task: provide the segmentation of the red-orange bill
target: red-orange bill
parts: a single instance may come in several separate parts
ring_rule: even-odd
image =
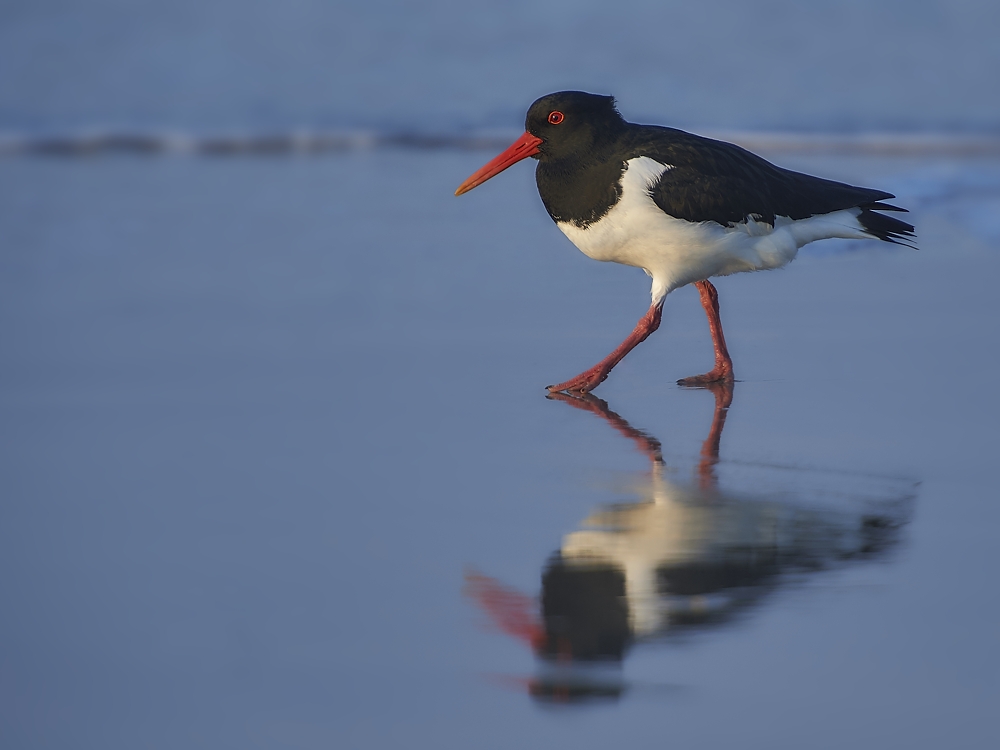
[[[470,176],[455,192],[456,196],[467,192],[521,160],[534,155],[538,153],[542,139],[526,132],[507,149]]]

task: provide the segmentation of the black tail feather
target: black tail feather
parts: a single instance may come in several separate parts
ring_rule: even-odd
[[[914,226],[896,218],[877,213],[877,211],[906,211],[904,209],[886,204],[876,202],[860,206],[861,210],[858,220],[865,232],[883,241],[915,248],[917,246],[909,239],[915,237]]]
[[[908,209],[879,201],[877,202],[867,204],[863,204],[861,207],[872,210],[902,212],[908,212]]]

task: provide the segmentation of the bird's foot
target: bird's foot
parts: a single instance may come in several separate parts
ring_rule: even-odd
[[[565,382],[559,384],[546,386],[547,390],[551,393],[565,392],[572,394],[582,394],[590,392],[607,378],[610,369],[604,369],[603,364],[594,367]]]
[[[723,367],[717,367],[709,372],[701,375],[684,378],[677,381],[677,384],[683,387],[704,387],[715,384],[730,384],[736,382],[731,368]]]

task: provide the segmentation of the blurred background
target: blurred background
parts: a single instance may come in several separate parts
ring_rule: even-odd
[[[0,11],[0,743],[6,748],[664,746],[981,748],[996,745],[1000,670],[996,479],[998,295],[1000,224],[1000,5],[980,0],[783,2],[343,2],[227,0],[2,0]],[[739,379],[729,407],[715,393],[677,389],[675,379],[708,369],[712,348],[696,295],[682,288],[667,301],[662,330],[625,360],[585,408],[546,399],[543,385],[572,376],[612,348],[647,308],[648,281],[640,271],[588,261],[550,223],[525,163],[459,199],[456,185],[518,135],[534,98],[563,88],[615,94],[624,117],[733,139],[783,166],[894,192],[917,226],[919,252],[878,243],[821,242],[780,273],[733,276],[717,284]]]
[[[6,131],[27,132],[113,127],[200,132],[216,128],[281,130],[313,127],[447,133],[519,125],[530,101],[555,90],[582,89],[615,94],[633,118],[691,127],[833,131],[897,130],[997,131],[1000,107],[993,93],[1000,52],[992,42],[1000,13],[994,4],[975,0],[800,3],[715,0],[700,3],[648,2],[429,2],[417,9],[392,1],[350,4],[318,0],[163,2],[101,0],[23,3],[9,0],[3,6],[0,122]]]

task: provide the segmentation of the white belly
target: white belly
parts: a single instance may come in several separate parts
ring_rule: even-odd
[[[849,209],[800,220],[778,217],[774,226],[750,220],[728,228],[712,221],[696,223],[675,218],[664,213],[652,200],[649,189],[670,167],[647,157],[630,159],[621,179],[622,197],[600,220],[582,229],[566,221],[556,224],[582,252],[595,260],[615,262],[642,268],[653,278],[652,296],[654,303],[676,288],[711,277],[741,272],[779,268],[792,260],[800,247],[815,240],[834,237],[858,239],[867,237],[856,218],[861,209]]]

